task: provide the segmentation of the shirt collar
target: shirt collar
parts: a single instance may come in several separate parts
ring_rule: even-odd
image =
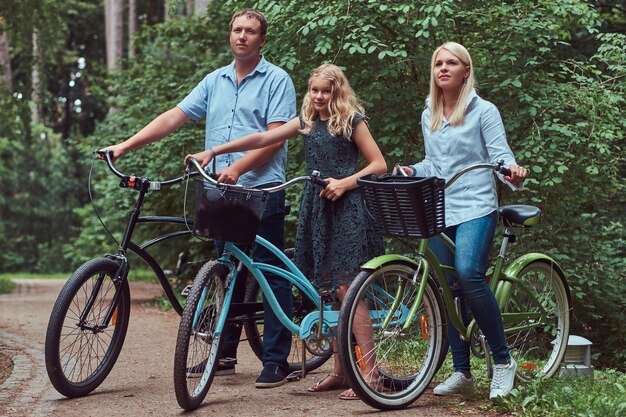
[[[262,55],[257,65],[252,72],[244,78],[250,77],[257,73],[263,73],[267,72],[268,67],[268,63]],[[228,77],[235,82],[236,80],[235,64],[235,60],[233,60],[230,65],[226,67],[224,73],[223,71],[221,75],[224,77]]]
[[[478,96],[476,91],[473,87],[468,97],[467,104],[468,108],[472,103]],[[425,100],[427,108],[431,109],[430,108],[431,100],[430,95]]]

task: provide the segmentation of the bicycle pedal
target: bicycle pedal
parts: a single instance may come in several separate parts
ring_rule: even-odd
[[[191,290],[192,286],[193,285],[187,285],[181,292],[181,296],[187,298]]]
[[[295,382],[300,380],[303,378],[301,369],[290,373],[286,378],[287,381],[290,382]]]
[[[229,366],[234,366],[237,364],[237,360],[236,358],[226,357],[228,358],[223,358],[219,359],[219,365],[224,366],[231,367]]]

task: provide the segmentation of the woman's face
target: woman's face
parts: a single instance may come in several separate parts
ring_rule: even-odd
[[[450,91],[460,90],[462,87],[464,78],[469,76],[469,68],[458,58],[449,51],[445,49],[441,49],[437,54],[433,69],[433,73],[437,86],[443,90]]]
[[[309,89],[309,94],[310,100],[315,110],[319,113],[321,118],[327,118],[330,116],[329,109],[329,105],[332,98],[332,85],[330,81],[319,77],[314,77],[311,82]]]

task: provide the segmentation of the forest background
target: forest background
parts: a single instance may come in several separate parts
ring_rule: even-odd
[[[594,364],[625,370],[626,304],[625,184],[626,0],[463,1],[287,0],[276,1],[54,0],[1,0],[0,7],[0,272],[69,272],[86,259],[116,250],[92,209],[86,187],[90,174],[94,200],[103,221],[113,232],[121,231],[134,196],[119,189],[103,163],[93,163],[93,150],[128,138],[160,113],[176,105],[208,72],[233,61],[228,42],[228,23],[233,12],[244,6],[258,7],[270,21],[265,58],[289,71],[301,100],[310,71],[324,61],[344,67],[352,85],[365,104],[371,130],[390,164],[419,161],[423,154],[420,117],[428,91],[431,51],[449,39],[466,45],[474,60],[479,95],[496,104],[502,115],[510,144],[520,163],[531,170],[525,191],[502,194],[502,203],[536,204],[544,211],[542,225],[523,235],[512,254],[538,250],[553,255],[566,272],[575,306],[572,332],[594,341]],[[127,155],[119,161],[120,170],[162,179],[181,175],[183,155],[203,149],[204,125],[191,123],[162,141]],[[192,216],[182,187],[150,198],[145,207],[154,214]],[[305,172],[299,139],[289,143],[288,178]],[[288,241],[293,242],[298,190],[291,190]],[[189,241],[189,251],[200,251],[198,242]],[[403,250],[397,242],[389,241],[390,250]]]

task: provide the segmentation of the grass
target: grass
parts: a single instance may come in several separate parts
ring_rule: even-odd
[[[470,406],[479,410],[489,410],[494,412],[523,417],[620,417],[626,415],[626,373],[614,369],[594,370],[594,379],[581,377],[552,378],[547,380],[537,380],[526,383],[517,383],[510,395],[506,398],[493,403],[488,399],[490,380],[487,376],[484,361],[472,357],[472,370],[476,383],[476,393],[464,403],[462,397],[458,397],[458,407]],[[449,357],[435,377],[436,382],[442,381],[453,371]],[[454,406],[452,401],[448,404]]]

